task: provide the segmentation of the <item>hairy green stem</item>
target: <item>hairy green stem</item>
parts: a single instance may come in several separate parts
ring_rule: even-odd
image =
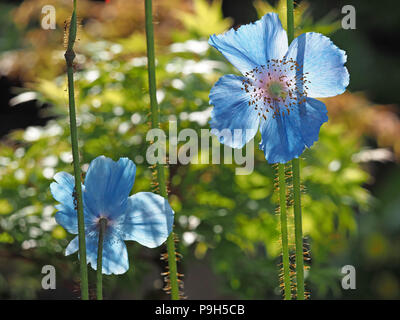
[[[65,54],[67,69],[68,84],[69,104],[70,127],[73,161],[75,184],[75,192],[74,196],[76,209],[77,209],[78,228],[79,249],[80,265],[81,287],[81,300],[88,300],[88,275],[86,257],[85,227],[84,224],[84,214],[82,197],[81,176],[77,128],[76,120],[75,99],[74,86],[73,63],[75,57],[75,53],[73,49],[76,38],[77,28],[76,0],[74,0],[73,7],[73,11],[70,23],[68,38],[68,45]]]
[[[286,195],[285,172],[285,164],[279,164],[278,169],[279,189],[280,211],[281,234],[282,248],[282,257],[283,273],[284,295],[284,300],[291,300],[291,286],[289,264],[289,260],[288,237],[287,216],[286,203]]]
[[[96,288],[97,296],[97,300],[103,300],[102,279],[102,266],[103,246],[103,242],[106,228],[107,224],[107,220],[104,218],[100,218],[99,223],[99,237],[98,241],[97,262],[97,269],[96,274],[97,282]]]
[[[159,128],[159,108],[156,95],[156,81],[155,60],[154,37],[154,31],[152,17],[152,0],[145,0],[146,35],[147,45],[148,71],[150,100],[152,120],[152,128]],[[172,231],[167,240],[168,263],[170,284],[171,288],[171,296],[172,300],[179,300],[179,287],[177,275],[177,268],[175,248],[174,235]],[[168,197],[167,193],[164,167],[161,163],[157,163],[157,176],[160,195],[166,198]]]
[[[296,274],[297,300],[304,300],[304,269],[303,246],[302,226],[301,203],[300,180],[300,161],[298,158],[292,160],[293,181],[294,203],[294,216],[295,232],[296,254]]]
[[[294,215],[295,233],[296,255],[296,277],[297,299],[300,300],[304,300],[304,268],[303,247],[301,202],[300,179],[300,162],[299,158],[297,158],[292,160],[293,182],[294,204]],[[294,11],[293,0],[287,0],[287,26],[288,40],[289,44],[293,41],[294,37]]]

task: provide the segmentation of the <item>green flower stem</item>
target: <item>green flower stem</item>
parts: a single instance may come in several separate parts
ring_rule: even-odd
[[[81,173],[79,159],[77,126],[76,123],[75,98],[74,87],[73,64],[75,57],[75,53],[73,49],[76,38],[77,29],[76,0],[74,0],[73,7],[73,11],[70,23],[67,49],[64,56],[66,60],[68,82],[69,104],[70,128],[74,171],[75,183],[75,192],[74,197],[76,202],[78,225],[79,252],[80,262],[81,288],[81,300],[88,300],[88,275],[86,257],[86,253],[85,232],[81,180]]]
[[[303,244],[302,227],[301,204],[300,179],[300,162],[299,158],[292,160],[293,182],[294,204],[294,215],[295,233],[296,255],[296,277],[297,299],[300,300],[304,300],[304,277]],[[289,44],[293,41],[294,37],[294,11],[293,0],[287,0],[287,26],[288,40]]]
[[[97,269],[96,273],[97,281],[96,289],[97,295],[97,300],[103,300],[102,279],[102,264],[103,248],[103,244],[104,236],[107,224],[107,220],[103,218],[102,217],[99,221],[99,237],[98,241],[97,262]]]
[[[294,39],[294,7],[293,0],[287,0],[287,30],[288,40],[289,46]]]
[[[147,45],[148,70],[150,102],[151,106],[152,124],[152,128],[159,128],[159,109],[156,96],[156,82],[154,38],[154,33],[152,17],[152,0],[145,0],[146,35]],[[172,300],[179,300],[179,288],[177,274],[177,267],[175,249],[174,235],[172,231],[167,240],[169,275],[171,290],[171,296]],[[164,166],[157,162],[157,176],[160,195],[167,199],[168,196],[166,187]]]
[[[295,232],[296,254],[296,268],[297,300],[304,300],[304,277],[303,244],[302,227],[301,204],[300,181],[300,162],[299,158],[292,160],[293,181],[294,199],[294,216]]]
[[[285,164],[279,164],[278,169],[279,188],[280,210],[281,235],[282,247],[282,255],[283,273],[284,295],[284,300],[291,300],[291,289],[289,263],[288,235],[287,219],[286,204],[286,195],[285,172]]]

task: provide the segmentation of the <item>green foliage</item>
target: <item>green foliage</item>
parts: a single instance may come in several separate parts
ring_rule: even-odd
[[[309,3],[303,1],[295,7],[294,16],[295,36],[308,32],[316,32],[324,34],[330,34],[339,29],[340,27],[340,21],[335,21],[334,17],[330,14],[317,21],[314,21],[310,13],[311,9]],[[260,17],[269,12],[274,12],[278,14],[281,20],[284,29],[286,29],[287,13],[286,0],[281,0],[277,1],[276,6],[272,5],[267,1],[260,0],[256,0],[254,3],[259,17]]]
[[[184,30],[190,34],[195,37],[207,37],[211,34],[216,33],[221,33],[225,31],[230,27],[232,22],[231,19],[227,18],[224,19],[221,11],[221,7],[222,1],[220,0],[213,1],[211,4],[208,4],[206,0],[194,0],[194,13],[183,12],[185,11],[180,12],[178,16],[182,22],[184,26]]]
[[[0,53],[9,50],[14,49],[20,45],[19,40],[19,32],[16,26],[12,22],[10,14],[14,6],[11,5],[2,3],[0,6],[0,19],[2,22],[2,27],[0,31]]]

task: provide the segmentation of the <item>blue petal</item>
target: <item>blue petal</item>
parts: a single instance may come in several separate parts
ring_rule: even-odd
[[[103,243],[102,272],[104,274],[124,274],[129,268],[129,263],[126,245],[123,240],[111,232],[106,232]],[[98,240],[98,233],[93,233],[90,235],[86,235],[86,247],[87,263],[91,265],[94,270],[97,270],[97,262]],[[79,248],[78,235],[68,244],[65,255],[69,255],[78,251]]]
[[[151,248],[157,247],[164,243],[172,230],[174,218],[174,213],[167,200],[159,195],[149,192],[140,192],[130,197],[128,207],[126,212],[115,225],[116,233],[120,234],[123,239],[136,241],[145,246]]]
[[[103,247],[102,272],[104,274],[116,274],[116,275],[125,273],[129,268],[129,262],[127,248],[124,242],[121,238],[113,237],[106,237]],[[97,261],[97,253],[96,255],[96,263]]]
[[[257,132],[259,124],[259,117],[257,112],[253,106],[249,106],[250,94],[242,90],[242,83],[246,78],[233,75],[225,75],[218,80],[211,90],[209,96],[210,100],[210,104],[214,105],[211,115],[210,125],[212,129],[211,133],[217,136],[220,142],[234,148],[241,148],[254,137]],[[235,130],[241,129],[235,133]]]
[[[306,98],[306,102],[299,105],[291,111],[289,115],[282,116],[270,117],[262,121],[260,131],[261,129],[262,140],[260,144],[260,149],[264,151],[266,159],[269,163],[285,163],[300,156],[306,147],[310,147],[314,142],[318,140],[319,131],[322,124],[328,120],[326,106],[321,102],[311,98]]]
[[[311,147],[314,142],[318,140],[320,128],[323,123],[328,121],[327,109],[324,103],[318,100],[311,98],[306,98],[306,103],[300,104],[298,107],[297,113],[295,117],[288,117],[292,122],[292,126],[297,128],[298,132],[301,133],[302,138],[304,143],[306,147]]]
[[[116,274],[116,275],[125,273],[129,268],[129,263],[127,249],[125,244],[123,240],[119,237],[107,231],[104,240],[103,245],[102,268],[102,273],[107,275],[112,274]],[[98,236],[94,238],[89,238],[89,241],[87,241],[87,262],[91,265],[94,270],[97,270],[97,262],[98,240]]]
[[[105,216],[111,219],[118,216],[124,212],[126,208],[127,200],[134,183],[136,168],[135,164],[127,158],[121,158],[116,162],[109,158],[101,156],[93,160],[90,165],[85,180],[85,186],[86,190],[84,200],[89,210],[98,217]]]
[[[55,200],[62,204],[55,206],[58,211],[55,216],[56,222],[66,229],[70,233],[77,234],[77,218],[76,211],[74,207],[74,201],[73,194],[75,185],[75,181],[73,176],[65,172],[60,172],[55,174],[54,179],[56,182],[50,183],[50,190]]]
[[[329,38],[318,33],[305,33],[296,38],[291,44],[284,60],[294,59],[300,67],[297,73],[305,76],[310,83],[304,84],[309,88],[306,89],[308,97],[331,97],[340,94],[344,92],[349,83],[349,73],[344,65],[347,59],[345,51],[339,49]],[[293,69],[293,73],[297,72]]]
[[[66,249],[65,255],[67,256],[76,252],[79,248],[79,239],[77,235],[68,245]]]
[[[56,200],[62,204],[54,206],[58,211],[55,216],[55,221],[59,224],[70,233],[74,234],[78,234],[78,229],[77,214],[75,209],[73,193],[75,190],[75,180],[73,176],[65,172],[59,172],[53,178],[57,181],[50,184],[50,190],[55,200]],[[84,210],[85,230],[92,229],[93,223],[95,217],[88,208],[84,205]],[[86,194],[84,185],[81,185],[84,199],[85,199]]]
[[[54,180],[57,181],[50,184],[50,190],[55,200],[63,204],[63,205],[72,209],[74,208],[73,201],[73,194],[75,183],[74,177],[66,172],[59,172],[54,175]]]
[[[225,33],[220,35],[212,35],[209,40],[209,44],[216,48],[220,52],[243,74],[254,69],[255,67],[266,64],[269,59],[282,59],[288,48],[288,42],[286,33],[282,26],[277,14],[273,13],[268,13],[261,19],[252,24],[242,26],[237,30],[231,29]]]

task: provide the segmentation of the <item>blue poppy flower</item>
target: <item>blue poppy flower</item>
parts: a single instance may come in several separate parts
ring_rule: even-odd
[[[135,164],[127,158],[122,158],[115,162],[111,159],[101,156],[92,161],[86,175],[84,185],[82,185],[83,195],[87,261],[96,271],[97,265],[97,256],[99,233],[99,220],[104,217],[107,221],[103,243],[102,274],[121,274],[126,272],[129,267],[127,250],[124,240],[131,240],[136,241],[145,246],[151,248],[161,245],[172,231],[174,213],[166,199],[156,194],[149,192],[142,192],[129,196],[134,183],[136,168]],[[56,206],[57,212],[55,216],[56,221],[68,231],[73,234],[78,234],[77,216],[73,196],[75,185],[74,177],[65,172],[59,172],[54,176],[55,182],[51,183],[50,188],[52,195],[60,204]],[[79,250],[78,235],[67,246],[65,255],[69,255]]]
[[[232,29],[222,35],[212,35],[208,42],[219,51],[241,72],[243,76],[227,75],[220,78],[209,93],[210,104],[214,105],[210,119],[211,132],[219,138],[220,142],[235,148],[241,148],[252,139],[260,128],[262,139],[259,148],[264,151],[266,160],[271,163],[284,163],[301,155],[305,147],[310,147],[318,138],[321,125],[328,120],[325,104],[313,98],[331,97],[343,93],[349,83],[349,73],[344,65],[346,61],[346,53],[334,45],[328,37],[312,32],[300,35],[288,46],[287,34],[283,28],[277,14],[269,13],[253,24],[241,26],[238,30]]]

